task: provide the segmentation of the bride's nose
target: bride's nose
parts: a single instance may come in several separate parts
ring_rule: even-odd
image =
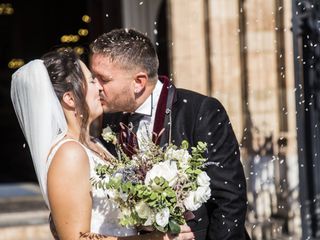
[[[96,81],[97,84],[96,85],[99,92],[100,92],[104,89],[103,88],[101,84],[100,81]]]

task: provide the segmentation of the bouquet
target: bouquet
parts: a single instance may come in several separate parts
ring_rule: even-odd
[[[117,140],[116,136],[109,127],[103,131],[102,137],[107,141],[114,143],[118,152],[118,157],[113,159],[109,164],[96,166],[97,179],[92,179],[93,186],[106,190],[110,193],[110,198],[119,205],[120,212],[119,221],[122,226],[148,227],[163,232],[179,233],[180,229],[179,225],[185,224],[185,213],[196,210],[209,199],[211,194],[210,186],[210,179],[206,173],[202,170],[204,163],[207,159],[203,157],[203,153],[208,149],[206,143],[198,142],[197,146],[191,147],[192,150],[191,155],[188,151],[189,145],[187,141],[183,141],[180,147],[170,144],[164,148],[157,145],[150,140],[144,141],[144,147],[140,150],[136,148],[136,153],[131,158],[125,154]]]

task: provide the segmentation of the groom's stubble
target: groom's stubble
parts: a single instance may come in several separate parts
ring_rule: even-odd
[[[104,97],[103,109],[105,113],[124,112],[133,112],[135,109],[135,99],[130,90],[130,86],[126,86],[119,91],[109,95],[105,96]]]

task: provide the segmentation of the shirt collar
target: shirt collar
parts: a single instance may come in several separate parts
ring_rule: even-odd
[[[140,107],[139,106],[135,112],[135,113],[144,114],[142,115],[152,116],[154,111],[156,108],[161,92],[163,84],[160,80],[158,80],[154,89],[152,93],[151,94]]]

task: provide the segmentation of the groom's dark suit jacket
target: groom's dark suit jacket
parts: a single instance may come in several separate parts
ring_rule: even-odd
[[[195,146],[199,140],[208,143],[208,164],[206,168],[206,172],[211,179],[211,199],[199,209],[194,212],[195,218],[188,221],[188,224],[196,235],[196,239],[203,240],[235,240],[250,239],[247,234],[244,226],[246,211],[246,184],[242,165],[240,161],[239,147],[227,114],[223,106],[218,100],[190,91],[182,89],[177,89],[169,82],[169,93],[165,94],[166,101],[160,100],[157,109],[161,108],[161,103],[164,117],[156,117],[155,127],[165,127],[165,133],[161,136],[160,145],[165,145],[169,140],[171,134],[171,141],[178,146],[184,140],[188,140],[190,146]],[[110,126],[117,131],[117,127],[122,117],[123,113],[115,113],[104,115],[104,123]],[[107,143],[107,148],[112,151]],[[161,119],[160,124],[157,119]]]

